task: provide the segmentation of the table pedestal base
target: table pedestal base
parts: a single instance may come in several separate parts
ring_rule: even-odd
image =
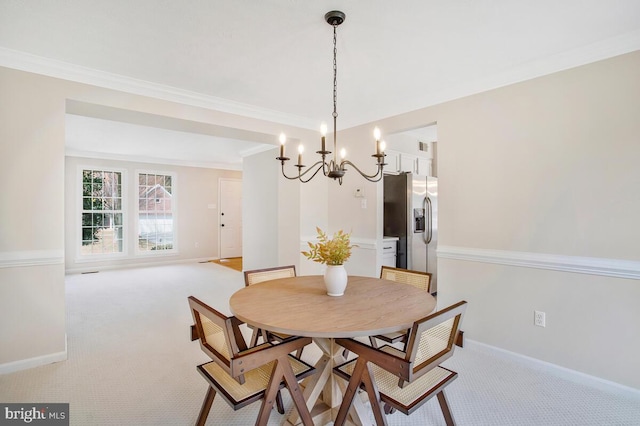
[[[342,355],[343,348],[338,345],[330,338],[312,338],[321,350],[323,355],[315,365],[317,372],[303,381],[304,390],[303,395],[309,409],[315,425],[324,425],[334,420],[337,415],[347,383],[333,374],[333,368],[346,360]],[[361,426],[369,423],[369,412],[360,397],[355,397],[346,424]],[[284,425],[298,425],[302,424],[296,409],[286,420]]]

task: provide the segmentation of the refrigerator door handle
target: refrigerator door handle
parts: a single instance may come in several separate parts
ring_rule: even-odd
[[[425,244],[431,243],[433,234],[432,213],[432,203],[429,197],[427,195],[423,201],[423,206],[425,209],[425,213],[427,216],[427,220],[426,229],[424,233],[423,232],[423,237]]]

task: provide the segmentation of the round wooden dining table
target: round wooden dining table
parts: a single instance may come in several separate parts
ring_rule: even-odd
[[[315,366],[318,372],[303,382],[305,400],[316,425],[326,424],[334,419],[341,402],[346,383],[332,374],[333,367],[345,361],[340,347],[334,342],[334,338],[357,337],[369,336],[407,330],[417,320],[430,314],[436,307],[436,299],[427,292],[409,285],[371,277],[350,276],[343,296],[328,296],[322,276],[299,276],[268,281],[246,287],[233,294],[229,302],[231,312],[239,319],[258,328],[291,335],[312,337],[323,354]],[[350,414],[350,421],[355,424],[368,424],[369,411],[359,399],[355,398]],[[286,421],[290,424],[297,424],[299,420],[295,409]]]

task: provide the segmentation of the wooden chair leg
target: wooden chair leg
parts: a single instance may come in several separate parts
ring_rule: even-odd
[[[261,330],[263,341],[263,343],[271,342],[272,344],[273,340],[272,337],[270,335],[267,330]]]
[[[290,364],[287,358],[282,358],[277,361],[280,366],[286,387],[289,391],[299,416],[302,421],[304,426],[314,426],[314,423],[312,419],[301,389]]]
[[[256,422],[256,426],[262,426],[267,425],[270,413],[273,407],[275,401],[279,392],[279,384],[281,380],[281,374],[279,374],[279,369],[276,361],[276,365],[273,371],[267,388],[266,389],[265,394],[263,398],[261,407]],[[279,377],[276,379],[276,375]]]
[[[286,386],[289,390],[295,406],[303,423],[304,426],[313,426],[313,421],[308,410],[300,388],[287,357],[277,359],[268,385],[266,389],[261,408],[256,422],[256,426],[262,426],[267,424],[270,412],[274,403],[280,393],[279,386],[283,379]]]
[[[278,391],[276,395],[276,404],[277,410],[280,414],[284,414],[285,411],[284,408],[281,391]]]
[[[380,395],[376,384],[373,378],[374,376],[371,365],[366,362],[365,368],[362,374],[362,382],[369,397],[372,410],[378,426],[388,426],[383,408],[380,403]]]
[[[260,333],[260,329],[254,328],[252,334],[250,341],[250,347],[254,347],[257,345],[257,341]]]
[[[387,424],[384,413],[379,401],[379,393],[376,385],[372,378],[373,374],[371,368],[365,360],[358,358],[347,387],[344,393],[342,402],[334,422],[334,426],[343,426],[346,420],[350,408],[361,384],[363,384],[368,395],[377,426],[386,426]]]
[[[455,426],[455,422],[452,414],[449,407],[448,402],[443,390],[437,394],[437,395],[440,406],[447,426]]]
[[[216,391],[211,387],[209,387],[201,408],[196,424],[198,426],[204,426],[214,399],[216,395]]]

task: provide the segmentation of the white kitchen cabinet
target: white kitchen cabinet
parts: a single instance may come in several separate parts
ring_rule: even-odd
[[[424,157],[416,157],[416,174],[422,176],[432,176],[432,160],[428,158]]]
[[[386,165],[384,169],[385,171],[394,173],[407,172],[422,176],[432,176],[432,160],[429,158],[391,150],[385,150],[386,155],[385,160]]]
[[[400,152],[395,151],[391,150],[385,150],[386,157],[385,158],[385,163],[387,164],[384,168],[385,171],[392,172],[401,172],[400,165],[400,156],[401,156]]]
[[[396,267],[396,250],[398,238],[394,237],[392,238],[384,238],[382,246],[382,266]]]
[[[404,153],[400,153],[400,168],[402,172],[416,173],[416,161],[417,157],[416,156]]]

